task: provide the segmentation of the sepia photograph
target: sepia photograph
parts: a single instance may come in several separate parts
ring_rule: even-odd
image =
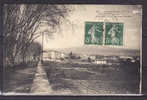
[[[138,95],[142,94],[142,5],[109,5],[87,4],[69,4],[71,5],[63,4],[3,4],[3,33],[4,37],[3,42],[4,46],[3,53],[4,57],[3,58],[3,89],[2,94],[6,95],[68,95]]]

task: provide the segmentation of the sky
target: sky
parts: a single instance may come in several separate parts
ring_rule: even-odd
[[[60,29],[58,29],[56,33],[54,33],[53,39],[51,39],[47,36],[45,34],[44,39],[44,44],[43,46],[46,51],[46,49],[59,48],[63,48],[80,47],[85,46],[84,42],[85,30],[85,23],[86,21],[99,22],[122,22],[124,23],[123,38],[123,46],[108,46],[111,48],[119,48],[134,49],[139,50],[141,46],[142,28],[142,7],[139,5],[68,5],[66,6],[70,6],[75,9],[67,16],[65,17],[70,21],[64,21],[61,25]],[[41,26],[40,30],[43,30],[47,28],[46,26],[42,27]],[[41,37],[36,40],[37,41],[41,43]],[[93,46],[100,47],[108,47],[106,46],[101,46],[95,45]]]

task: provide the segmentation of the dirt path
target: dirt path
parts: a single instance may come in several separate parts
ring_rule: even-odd
[[[52,90],[47,78],[47,76],[42,66],[41,62],[40,61],[37,67],[37,69],[34,80],[33,81],[32,87],[30,93],[37,94],[51,94]]]
[[[4,81],[3,90],[4,90],[3,93],[5,95],[17,95],[26,94],[30,93],[30,90],[33,82],[34,76],[36,72],[36,66],[34,66],[33,62],[31,63],[25,64],[21,64],[15,67],[15,70],[10,69],[6,69],[4,73],[4,77],[3,80],[4,78],[3,83]],[[34,63],[36,63],[35,61]]]
[[[40,61],[37,67],[37,69],[34,80],[33,81],[32,87],[30,93],[37,95],[35,94],[37,94],[41,95],[39,94],[44,95],[60,95],[69,94],[73,94],[70,89],[66,89],[58,91],[56,91],[52,89],[52,85],[50,84],[48,80],[47,75],[43,67],[44,67],[41,63]]]

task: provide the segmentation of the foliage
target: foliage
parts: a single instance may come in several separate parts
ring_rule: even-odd
[[[3,8],[3,22],[4,32],[3,30],[4,36],[4,42],[6,55],[5,55],[10,63],[13,64],[15,61],[15,57],[20,54],[22,54],[25,58],[26,52],[28,48],[36,38],[40,37],[42,33],[41,32],[37,33],[37,28],[38,30],[40,26],[44,24],[51,28],[50,29],[50,30],[44,33],[48,34],[48,36],[57,28],[65,17],[68,13],[70,11],[69,8],[64,5],[59,5],[35,4],[12,4],[5,4]]]

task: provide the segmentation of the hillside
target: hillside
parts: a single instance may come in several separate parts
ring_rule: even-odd
[[[88,46],[84,46],[82,47],[78,47],[70,48],[60,49],[56,49],[56,51],[60,51],[66,53],[70,53],[70,52],[78,54],[82,54],[95,55],[119,55],[117,56],[121,55],[125,55],[128,56],[126,55],[135,56],[139,56],[140,55],[140,51],[138,50],[131,49],[119,48],[106,47],[102,47]]]

